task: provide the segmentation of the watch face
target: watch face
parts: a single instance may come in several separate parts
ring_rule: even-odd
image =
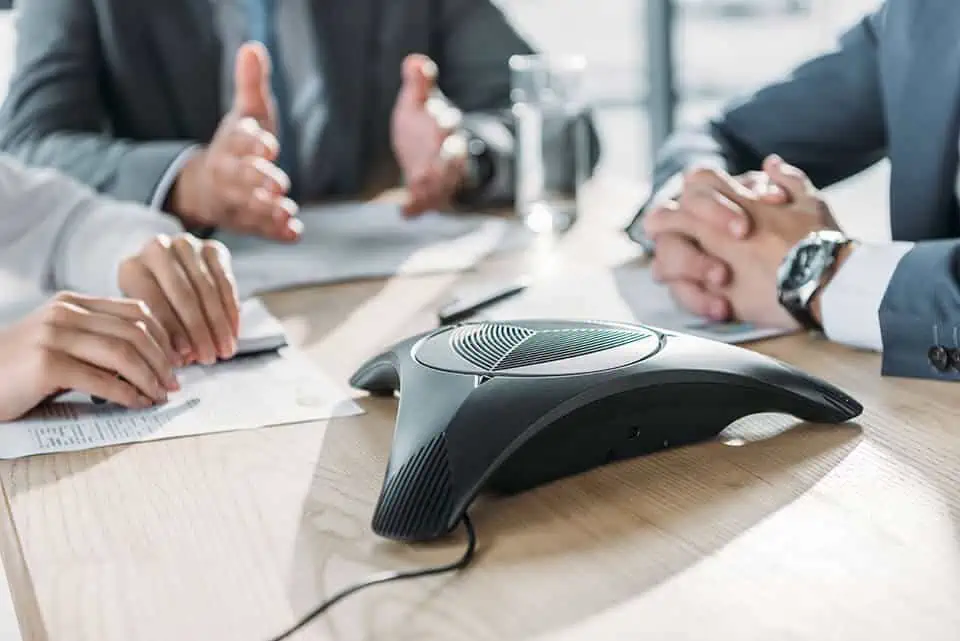
[[[806,244],[797,248],[794,257],[783,266],[785,272],[781,276],[780,282],[783,290],[789,291],[798,289],[813,280],[818,278],[824,270],[828,254],[820,244]]]

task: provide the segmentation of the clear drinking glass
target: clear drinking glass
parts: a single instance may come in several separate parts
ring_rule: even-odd
[[[577,194],[589,171],[589,151],[587,111],[583,88],[586,65],[584,57],[571,55],[557,56],[541,55],[512,56],[510,60],[512,109],[516,128],[516,210],[529,229],[538,232],[562,232],[570,228],[577,219]],[[562,155],[572,155],[574,176],[570,176],[569,164],[558,159]]]

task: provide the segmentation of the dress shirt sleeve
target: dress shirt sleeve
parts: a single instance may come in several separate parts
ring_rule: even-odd
[[[913,248],[913,243],[897,242],[885,244],[863,244],[855,247],[841,268],[823,291],[821,305],[824,330],[830,340],[858,348],[881,352],[883,348],[879,316],[879,310],[885,293],[901,260]]]
[[[70,289],[97,295],[120,295],[117,281],[118,269],[123,260],[141,250],[148,241],[159,234],[173,235],[182,231],[182,227],[175,218],[134,203],[122,202],[98,195],[87,187],[53,170],[45,169],[29,169],[11,158],[0,155],[0,274],[43,290]]]

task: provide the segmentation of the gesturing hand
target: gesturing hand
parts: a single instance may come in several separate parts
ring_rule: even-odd
[[[124,261],[119,269],[119,287],[126,296],[144,301],[167,333],[177,355],[174,362],[178,364],[193,362],[212,364],[219,358],[228,359],[236,353],[240,314],[236,288],[230,265],[229,251],[217,241],[201,241],[186,233],[173,238],[162,236],[149,243],[139,254]]]
[[[188,226],[217,227],[283,241],[296,241],[300,235],[303,226],[296,217],[297,205],[285,196],[290,188],[290,178],[275,165],[279,152],[276,130],[275,106],[270,83],[270,59],[264,47],[258,43],[247,43],[238,51],[235,69],[235,95],[233,107],[224,118],[209,145],[189,158],[180,173],[171,192],[170,207]]]
[[[393,149],[409,192],[403,211],[405,215],[412,216],[449,205],[465,177],[466,142],[455,130],[460,126],[461,113],[444,100],[432,95],[436,86],[437,68],[434,62],[421,54],[413,54],[404,59],[402,71],[403,83],[395,104],[392,116],[391,133]]]
[[[144,304],[138,301],[104,299],[61,293],[39,310],[15,325],[0,331],[0,417],[0,421],[14,420],[48,398],[66,390],[75,390],[97,396],[129,408],[143,408],[166,401],[168,391],[180,389],[171,367],[175,359],[166,333]]]

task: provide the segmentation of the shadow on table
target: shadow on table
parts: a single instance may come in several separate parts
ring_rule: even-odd
[[[474,566],[464,573],[371,588],[338,604],[312,627],[319,638],[406,641],[426,639],[528,639],[567,626],[645,592],[705,558],[804,494],[856,448],[861,432],[859,426],[813,426],[777,417],[754,418],[746,429],[736,426],[722,436],[740,447],[713,442],[616,464],[515,496],[480,498],[471,511],[479,540],[479,554]],[[318,457],[314,485],[306,501],[292,569],[291,608],[299,616],[344,587],[379,571],[427,567],[445,563],[462,555],[464,540],[462,530],[435,544],[405,545],[380,539],[370,531],[370,521],[383,476],[393,430],[395,403],[389,399],[362,399],[370,421],[333,421]]]

